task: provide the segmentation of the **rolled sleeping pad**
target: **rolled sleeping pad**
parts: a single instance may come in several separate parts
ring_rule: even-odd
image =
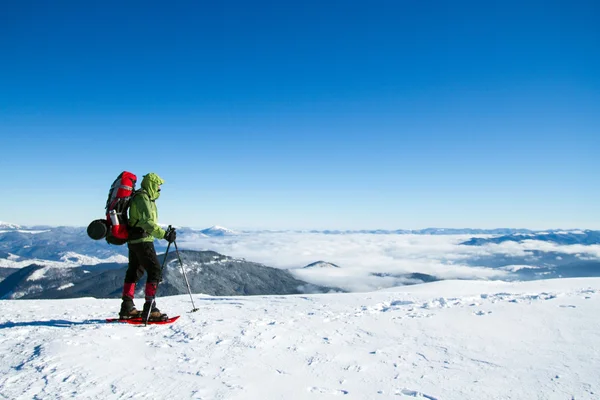
[[[87,229],[87,233],[90,238],[94,240],[99,240],[105,238],[108,232],[107,220],[103,219],[98,219],[93,221],[88,225]]]

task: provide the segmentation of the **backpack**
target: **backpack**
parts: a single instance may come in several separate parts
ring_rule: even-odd
[[[95,220],[88,226],[87,233],[92,239],[97,240],[104,238],[109,244],[118,245],[122,245],[126,243],[129,237],[128,220],[127,212],[132,198],[135,194],[135,186],[137,179],[136,175],[127,171],[123,171],[115,180],[110,188],[105,206],[106,218]]]

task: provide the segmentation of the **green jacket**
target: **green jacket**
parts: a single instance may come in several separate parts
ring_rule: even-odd
[[[154,238],[163,239],[166,231],[158,225],[158,214],[155,200],[160,196],[160,185],[164,184],[164,180],[154,173],[149,173],[142,178],[141,189],[136,192],[130,204],[129,211],[129,225],[130,229],[139,228],[143,229],[147,236],[142,238],[129,240],[128,243],[154,242]]]

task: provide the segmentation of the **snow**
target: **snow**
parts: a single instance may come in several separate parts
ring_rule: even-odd
[[[444,281],[367,293],[289,296],[227,297],[193,296],[199,311],[192,314],[189,295],[158,298],[159,307],[170,314],[183,316],[173,325],[142,327],[102,322],[118,312],[119,300],[74,299],[64,300],[3,300],[0,318],[0,397],[13,399],[54,398],[119,399],[125,398],[222,399],[326,399],[342,397],[350,399],[408,399],[453,400],[476,399],[596,399],[600,393],[600,318],[600,278],[582,278],[524,282]]]
[[[559,234],[563,235],[570,234],[583,234],[587,233],[583,230],[579,229],[558,229],[560,230],[544,231],[535,232],[534,235],[542,235]]]
[[[27,281],[34,281],[39,280],[44,278],[49,270],[49,267],[44,267],[37,270],[32,273],[27,277]]]
[[[317,261],[315,262],[310,264],[302,268],[340,268],[340,267],[332,263],[327,262],[323,261]]]
[[[525,269],[539,269],[543,268],[543,267],[528,265],[506,265],[508,266],[499,267],[497,268],[505,271],[516,272]]]
[[[11,223],[2,221],[0,221],[0,229],[4,230],[8,229],[13,230],[22,228],[20,227],[22,226],[15,224]]]
[[[57,290],[62,290],[75,286],[74,283],[68,283],[66,284],[65,284],[57,288]]]
[[[221,226],[215,225],[211,227],[203,230],[201,232],[208,235],[225,236],[236,235],[239,233],[237,232]]]
[[[28,230],[16,229],[12,229],[10,230],[0,230],[0,233],[16,232],[21,233],[32,234],[36,234],[48,232],[51,230]]]
[[[101,259],[72,252],[65,252],[61,257],[61,261],[67,263],[71,263],[77,265],[96,265],[102,263],[128,263],[128,257],[121,255],[116,255],[103,259]]]
[[[215,225],[207,229],[214,231],[221,231],[225,232],[234,233],[234,231],[224,227],[217,225]]]
[[[521,256],[525,255],[527,251],[557,252],[576,255],[585,254],[596,258],[600,258],[600,245],[595,244],[593,245],[575,244],[569,245],[560,245],[553,242],[549,242],[534,240],[525,240],[521,242],[516,242],[508,241],[497,244],[490,243],[480,247],[485,249],[491,253],[502,254],[517,256]]]
[[[95,265],[103,263],[119,263],[123,264],[128,262],[128,257],[121,255],[116,255],[103,259],[87,256],[72,252],[65,252],[61,257],[61,261],[54,261],[39,259],[24,259],[16,256],[5,259],[0,258],[0,268],[22,268],[34,264],[42,266],[58,268],[69,268],[78,267],[84,265]]]

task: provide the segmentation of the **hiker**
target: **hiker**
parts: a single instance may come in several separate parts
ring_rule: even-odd
[[[156,173],[150,173],[143,176],[140,190],[136,191],[129,206],[129,237],[127,242],[129,251],[129,262],[124,281],[122,296],[122,302],[119,317],[123,319],[138,318],[151,321],[158,321],[167,319],[167,315],[162,313],[156,306],[155,297],[159,281],[161,280],[161,267],[154,246],[154,239],[164,239],[171,243],[176,240],[176,229],[163,230],[158,224],[158,215],[155,202],[160,194],[161,186],[165,182]],[[143,275],[145,270],[147,274],[147,279],[145,289],[145,303],[141,312],[136,309],[133,301],[136,284]]]

